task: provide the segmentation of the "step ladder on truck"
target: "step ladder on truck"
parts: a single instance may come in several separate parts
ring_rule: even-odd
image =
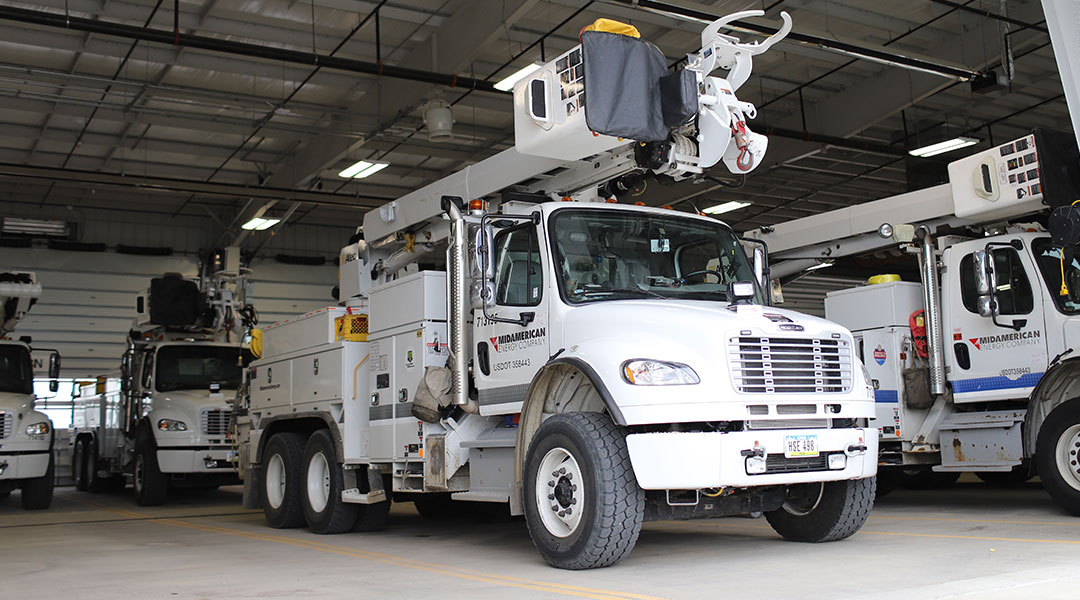
[[[80,396],[74,399],[73,424],[73,475],[77,490],[90,491],[125,487],[130,478],[138,505],[161,505],[172,487],[207,489],[239,483],[231,430],[233,402],[242,379],[242,370],[251,357],[244,340],[258,317],[250,303],[249,270],[240,266],[240,248],[231,247],[212,255],[201,267],[202,276],[190,279],[173,272],[152,280],[149,288],[135,298],[136,317],[117,373],[103,375],[84,387]]]
[[[33,272],[0,272],[0,497],[6,497],[17,489],[21,490],[21,506],[26,509],[47,509],[51,504],[55,479],[54,432],[52,422],[46,414],[35,409],[34,370],[30,337],[11,338],[17,325],[26,315],[43,292]],[[60,367],[60,355],[56,350],[49,350],[48,373],[51,391],[58,391]]]
[[[701,50],[688,56],[687,67],[669,74],[662,55],[627,26],[603,22],[582,33],[582,44],[557,57],[514,88],[516,146],[366,214],[361,239],[341,250],[340,304],[265,328],[261,360],[251,363],[236,415],[245,507],[262,507],[271,527],[306,526],[321,534],[382,527],[392,501],[413,501],[422,514],[466,514],[469,504],[488,503],[525,516],[534,545],[551,565],[570,570],[615,564],[631,552],[644,520],[699,518],[761,512],[786,539],[815,542],[845,539],[860,528],[874,500],[877,432],[865,428],[875,405],[849,331],[835,323],[767,306],[765,252],[750,260],[730,227],[707,216],[612,202],[641,187],[642,178],[692,179],[720,161],[737,174],[759,165],[768,140],[745,127],[755,108],[734,95],[750,74],[752,56],[765,51],[791,29],[788,15],[778,35],[750,45],[719,32],[729,20],[762,14],[755,10],[723,18],[703,30]]]

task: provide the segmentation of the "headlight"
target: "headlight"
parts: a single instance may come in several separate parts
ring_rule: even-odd
[[[28,425],[25,430],[27,436],[45,435],[52,431],[48,422],[39,422]]]
[[[158,421],[158,429],[162,431],[186,431],[187,429],[186,423],[178,420],[166,419],[162,419]]]
[[[692,368],[684,364],[651,360],[638,359],[625,362],[622,368],[623,377],[629,383],[636,385],[673,385],[696,384],[700,382],[698,375]]]

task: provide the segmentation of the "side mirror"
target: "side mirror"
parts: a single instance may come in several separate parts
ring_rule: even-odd
[[[990,261],[991,256],[984,250],[978,250],[973,253],[973,263],[976,286],[976,292],[979,297],[990,295],[993,290],[992,279],[992,267]]]
[[[753,266],[755,279],[763,290],[767,289],[769,284],[767,273],[768,269],[767,256],[763,247],[758,246],[753,249]]]
[[[973,266],[977,299],[977,309],[979,316],[994,318],[997,313],[997,305],[994,295],[995,285],[992,259],[993,257],[991,250],[978,250],[973,253]]]
[[[49,376],[50,380],[49,387],[50,392],[56,393],[59,388],[59,379],[61,367],[61,358],[59,352],[54,351],[50,354],[49,363]]]
[[[473,241],[472,273],[473,279],[470,291],[471,302],[474,309],[493,308],[495,299],[493,253],[493,228],[490,223],[484,223],[477,227]]]

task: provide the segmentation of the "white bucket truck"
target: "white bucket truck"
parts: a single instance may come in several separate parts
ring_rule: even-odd
[[[342,249],[340,272],[341,306],[327,308],[266,328],[262,360],[252,363],[238,413],[246,507],[262,506],[271,527],[307,526],[320,534],[381,527],[392,499],[415,501],[422,513],[454,507],[454,500],[508,504],[511,514],[524,514],[536,548],[553,567],[579,569],[614,565],[631,551],[644,520],[697,518],[761,512],[786,539],[815,542],[845,539],[861,527],[874,500],[877,433],[864,427],[875,406],[849,332],[838,324],[766,306],[763,251],[753,265],[728,225],[701,215],[603,202],[640,186],[643,176],[690,178],[721,161],[738,174],[759,165],[766,139],[744,128],[754,106],[736,100],[734,90],[749,76],[750,60],[790,30],[788,15],[779,35],[759,44],[742,44],[717,30],[739,13],[711,25],[687,68],[669,76],[658,50],[638,39],[604,31],[584,31],[582,44],[544,66],[514,89],[517,146],[368,213],[361,241]],[[616,74],[628,74],[620,88],[607,84]],[[710,75],[718,65],[728,70],[727,79]]]
[[[857,348],[874,382],[878,416],[871,422],[880,433],[881,468],[946,475],[973,472],[990,482],[1024,481],[1037,473],[1053,499],[1067,511],[1080,516],[1080,358],[1075,353],[1080,343],[1080,258],[1077,254],[1080,211],[1073,203],[1080,198],[1080,155],[1073,135],[1038,129],[1031,134],[947,165],[950,183],[750,232],[773,247],[773,276],[795,273],[811,264],[874,252],[906,252],[918,259],[919,282],[893,281],[829,293],[825,302],[826,316],[855,332]]]
[[[104,487],[123,487],[131,475],[137,503],[146,506],[164,503],[170,487],[210,488],[238,482],[231,430],[232,404],[251,353],[243,343],[245,329],[255,324],[256,316],[248,301],[248,288],[237,248],[231,247],[224,252],[224,265],[218,256],[207,263],[217,266],[199,279],[186,279],[175,273],[152,279],[150,288],[136,299],[136,324],[129,334],[128,347],[122,358],[119,377],[102,376],[75,400],[73,470],[77,489],[95,491]]]
[[[21,503],[24,509],[46,509],[51,505],[54,484],[53,425],[47,415],[35,409],[35,398],[33,386],[34,370],[29,337],[16,340],[9,337],[43,291],[32,272],[2,272],[0,276],[0,497],[6,497],[17,488],[21,490]],[[50,390],[57,391],[60,365],[59,354],[51,350],[49,357]]]

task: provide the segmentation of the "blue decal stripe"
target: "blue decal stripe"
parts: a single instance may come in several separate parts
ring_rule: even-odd
[[[1006,389],[1013,389],[1033,387],[1038,383],[1044,373],[1026,373],[1014,381],[1002,376],[997,376],[952,381],[954,393],[965,393]]]
[[[898,390],[879,390],[874,391],[875,397],[875,401],[878,403],[898,403]]]

